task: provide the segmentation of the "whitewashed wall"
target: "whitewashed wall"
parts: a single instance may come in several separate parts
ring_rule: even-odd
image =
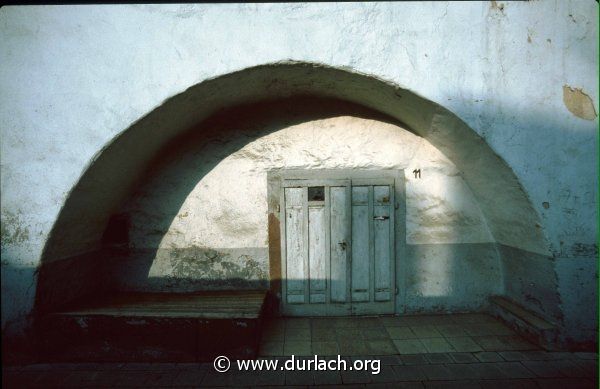
[[[155,5],[135,6],[123,5],[3,7],[0,11],[0,84],[2,235],[2,328],[8,333],[21,331],[32,308],[36,287],[35,272],[51,228],[69,192],[95,156],[118,134],[169,97],[206,79],[251,66],[289,59],[346,67],[394,82],[450,109],[475,130],[514,171],[539,214],[555,261],[566,321],[575,327],[597,317],[588,307],[596,300],[597,213],[598,5],[594,0],[556,1],[533,2],[290,4],[251,4]]]
[[[268,287],[269,271],[268,244],[267,171],[281,169],[331,169],[404,170],[406,177],[406,222],[406,241],[408,245],[436,245],[436,249],[400,258],[398,264],[408,276],[408,303],[401,311],[423,310],[437,304],[440,310],[459,309],[476,309],[486,304],[488,295],[501,293],[503,288],[499,258],[493,247],[494,241],[476,199],[452,162],[428,142],[396,125],[376,120],[342,115],[324,119],[287,119],[283,113],[276,130],[260,124],[264,120],[241,118],[231,128],[205,129],[198,145],[198,137],[171,151],[171,158],[152,169],[146,182],[120,211],[130,216],[131,223],[129,248],[137,254],[116,260],[113,272],[119,289],[184,291],[216,287],[236,288],[246,285]],[[414,179],[412,171],[417,168],[422,171],[421,179]],[[422,297],[437,298],[424,305]]]

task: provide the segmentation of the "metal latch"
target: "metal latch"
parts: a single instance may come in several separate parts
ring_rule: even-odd
[[[372,219],[377,220],[384,220],[389,219],[389,216],[376,216]]]

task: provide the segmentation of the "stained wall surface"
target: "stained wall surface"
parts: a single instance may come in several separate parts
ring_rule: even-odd
[[[400,312],[475,310],[487,305],[487,296],[502,293],[501,264],[485,220],[476,199],[452,162],[428,142],[396,124],[372,118],[349,116],[361,109],[346,104],[331,102],[311,103],[305,100],[293,100],[280,104],[264,104],[244,109],[249,114],[235,110],[221,115],[235,117],[224,123],[204,125],[185,138],[155,165],[150,170],[144,184],[119,212],[130,220],[129,250],[127,256],[115,257],[110,276],[120,290],[169,291],[188,291],[219,288],[269,288],[267,172],[280,169],[401,170],[406,178],[405,194],[406,219],[398,222],[406,225],[406,242],[409,247],[408,255],[397,260],[408,289],[401,291],[406,301]],[[421,169],[421,178],[416,178],[411,171]]]
[[[504,292],[563,322],[567,336],[579,342],[595,338],[597,287],[598,4],[594,1],[555,1],[532,2],[293,4],[242,4],[3,7],[0,11],[0,55],[3,65],[0,73],[2,272],[2,334],[19,335],[30,325],[36,293],[38,271],[49,234],[67,198],[84,173],[115,138],[170,97],[211,78],[257,65],[293,60],[322,64],[365,74],[394,83],[452,111],[470,127],[514,173],[539,220],[538,233],[546,240],[545,246],[518,247],[511,236],[511,224],[498,222],[488,226],[498,244],[493,251],[501,258]],[[407,216],[408,240],[429,239],[434,232],[423,225],[428,220]],[[433,192],[413,185],[413,211],[425,208]],[[142,169],[120,170],[118,165],[105,175],[108,186],[110,177],[126,176],[136,180]],[[432,246],[415,245],[414,258],[440,256]],[[436,185],[447,179],[461,193],[469,193],[457,179],[440,171]],[[87,225],[103,224],[103,215],[78,227],[85,236]],[[82,255],[86,253],[65,243],[65,255]],[[495,179],[489,176],[468,185],[483,187]],[[479,160],[461,170],[467,176],[478,168]],[[246,243],[265,247],[258,234]],[[511,203],[497,204],[510,216]],[[70,263],[63,262],[64,275],[69,276]],[[485,244],[486,240],[479,236],[470,243]],[[436,231],[438,243],[447,232]],[[493,203],[493,199],[477,199],[481,204]],[[385,159],[382,164],[399,163]]]

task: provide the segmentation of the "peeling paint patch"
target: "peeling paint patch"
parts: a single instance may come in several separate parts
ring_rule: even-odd
[[[586,120],[594,120],[597,116],[592,99],[580,88],[572,88],[568,85],[563,85],[563,101],[568,110],[576,116]]]
[[[22,221],[20,215],[9,211],[3,211],[1,219],[0,228],[1,244],[3,248],[7,245],[19,244],[28,241],[30,236],[28,227],[24,226]]]
[[[491,3],[491,8],[494,9],[498,10],[503,13],[504,8],[504,4],[502,3],[498,3],[494,0],[492,0]]]

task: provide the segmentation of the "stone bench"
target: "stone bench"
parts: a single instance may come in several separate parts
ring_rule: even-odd
[[[547,350],[553,350],[557,349],[557,342],[558,330],[557,326],[513,301],[503,296],[492,296],[490,298],[492,313],[506,322],[523,336],[536,343]]]

